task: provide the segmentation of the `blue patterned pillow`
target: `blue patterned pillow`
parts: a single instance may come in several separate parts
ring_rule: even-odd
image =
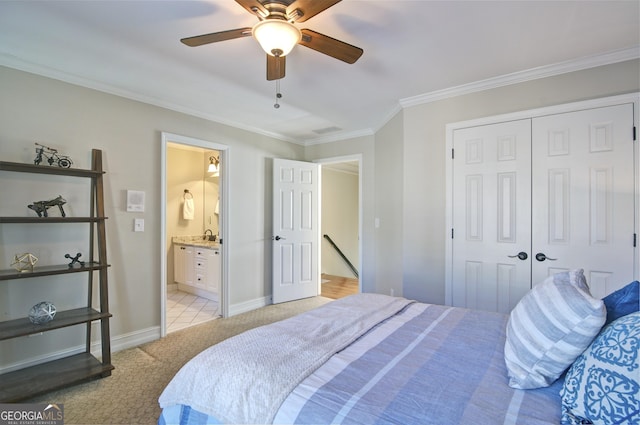
[[[607,318],[605,324],[606,325],[618,318],[640,310],[640,284],[638,281],[634,281],[622,288],[608,295],[603,299],[607,312]]]
[[[638,395],[640,391],[640,361],[638,352],[640,347],[640,313],[636,312],[623,317],[606,326],[584,353],[579,356],[566,374],[564,386],[560,392],[562,399],[562,424],[572,425],[585,424],[625,424],[630,425],[640,423],[640,403]]]

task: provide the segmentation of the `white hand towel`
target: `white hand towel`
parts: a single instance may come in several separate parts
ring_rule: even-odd
[[[184,199],[183,208],[183,219],[186,220],[192,220],[194,219],[195,211],[194,200],[191,198],[187,199]]]
[[[216,215],[219,215],[219,199],[216,203],[215,209],[214,212]]]

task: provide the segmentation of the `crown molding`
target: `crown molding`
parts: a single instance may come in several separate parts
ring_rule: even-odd
[[[313,145],[322,144],[351,139],[359,137],[371,136],[375,134],[375,130],[367,128],[366,129],[356,130],[356,131],[340,133],[333,135],[319,138],[309,139],[305,141],[304,146],[309,146]]]
[[[280,134],[226,119],[181,105],[116,87],[69,73],[23,60],[11,55],[0,53],[0,65],[106,93],[185,114],[282,141],[304,146],[309,146],[373,135],[382,128],[398,113],[405,108],[472,93],[538,79],[640,58],[640,44],[632,47],[613,51],[606,53],[558,63],[504,75],[401,99],[388,113],[375,128],[369,128],[304,140],[291,139]]]
[[[217,116],[171,102],[164,101],[155,97],[143,95],[139,93],[128,90],[124,90],[116,87],[53,68],[29,62],[8,54],[0,53],[0,66],[3,66],[25,72],[57,80],[74,85],[94,90],[150,105],[159,107],[192,116],[253,133],[279,140],[304,146],[301,141],[288,138],[278,133],[270,132],[260,128],[249,126],[245,124],[233,121],[223,119]]]
[[[586,57],[575,60],[566,61],[551,65],[539,67],[478,81],[471,83],[401,99],[399,102],[402,108],[424,104],[458,96],[525,82],[601,66],[640,58],[640,44],[629,48],[612,51],[604,54]]]

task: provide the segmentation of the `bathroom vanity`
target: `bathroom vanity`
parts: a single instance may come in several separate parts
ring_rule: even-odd
[[[172,239],[174,250],[174,280],[178,285],[179,290],[191,293],[215,301],[219,301],[221,274],[221,263],[220,248],[219,243],[201,239],[201,237],[175,237]]]

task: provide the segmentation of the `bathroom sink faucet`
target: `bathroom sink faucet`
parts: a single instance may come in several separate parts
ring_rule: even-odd
[[[216,236],[213,233],[211,229],[206,229],[204,233],[203,239],[207,239],[210,241],[214,241],[216,240]],[[210,232],[210,234],[207,238],[207,232]]]

